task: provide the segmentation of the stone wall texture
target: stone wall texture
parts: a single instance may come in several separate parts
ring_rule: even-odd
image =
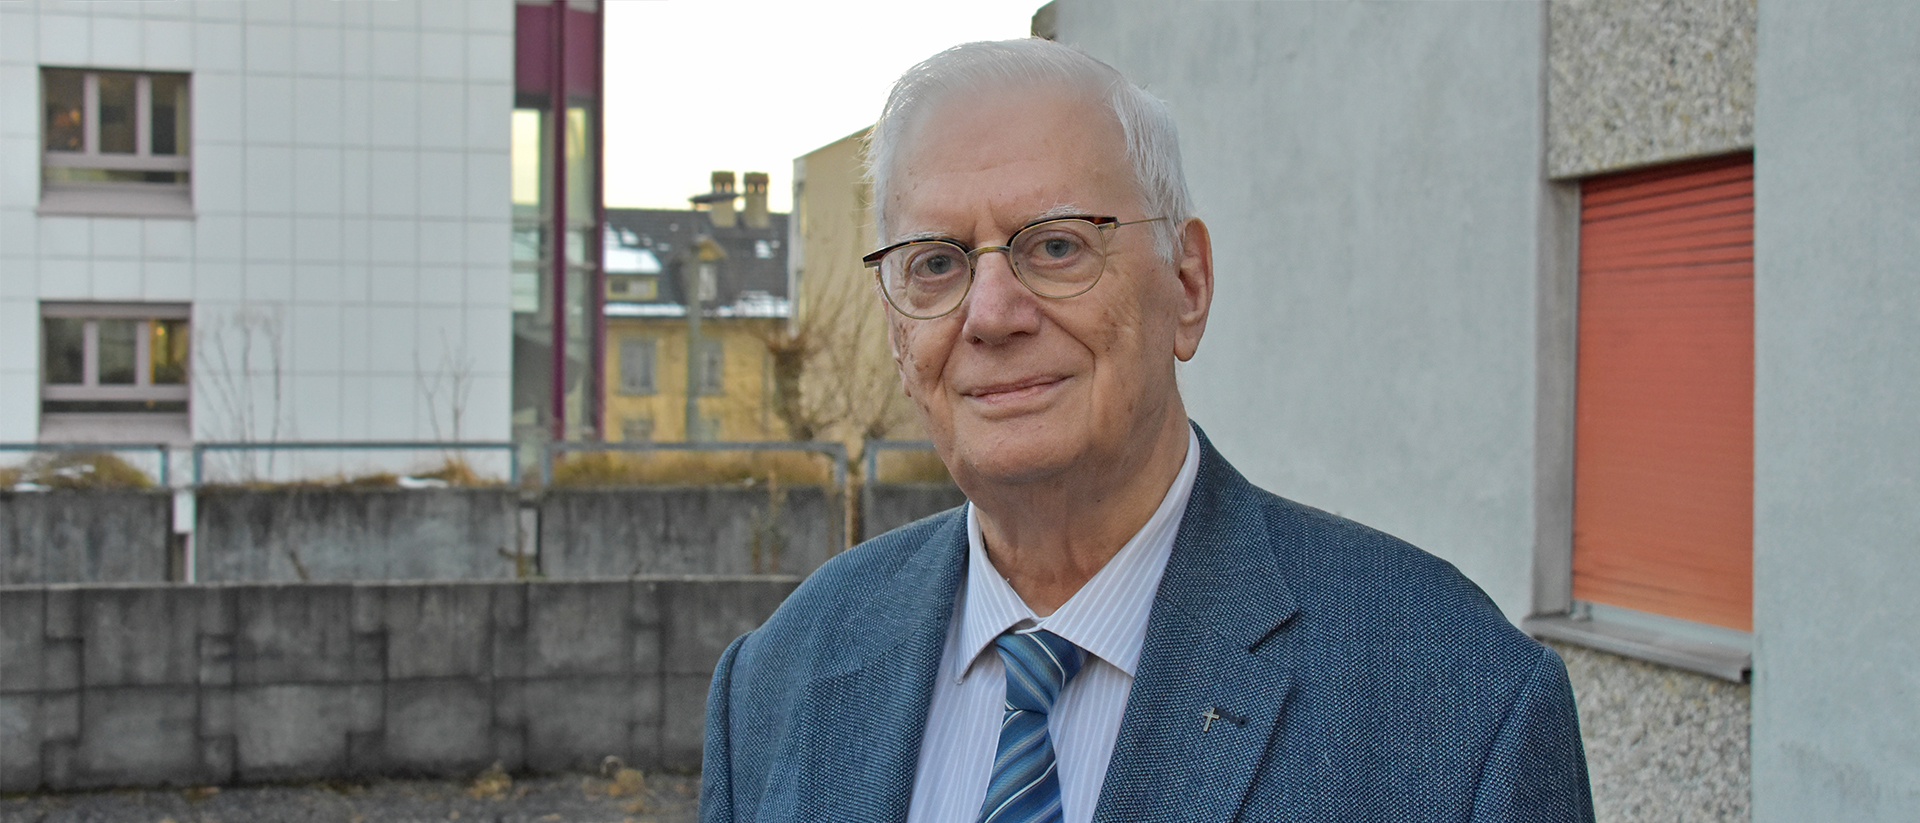
[[[1757,0],[1552,0],[1549,11],[1548,89],[1548,176],[1569,178],[1686,158],[1753,148]]]
[[[0,792],[417,775],[468,776],[496,761],[514,772],[588,771],[613,755],[640,769],[697,770],[706,692],[717,657],[734,637],[759,625],[799,582],[796,577],[683,577],[561,582],[59,586],[0,589]]]
[[[845,547],[841,497],[820,487],[734,488],[691,486],[550,490],[540,499],[540,571],[555,578],[660,574],[807,574]]]
[[[132,491],[26,492],[0,491],[0,586],[68,582],[160,582],[168,579],[168,553],[172,502],[169,493]]]

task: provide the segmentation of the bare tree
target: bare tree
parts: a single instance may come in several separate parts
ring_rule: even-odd
[[[195,327],[194,359],[195,363],[194,386],[200,414],[212,423],[206,427],[215,438],[248,443],[281,441],[283,433],[291,435],[292,424],[285,401],[286,373],[284,317],[277,307],[242,306],[227,314],[201,318]],[[239,479],[252,480],[259,477],[256,451],[235,453],[232,463]],[[265,450],[265,475],[273,475],[275,451]]]

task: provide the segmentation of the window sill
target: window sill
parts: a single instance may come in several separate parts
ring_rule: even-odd
[[[190,220],[195,217],[189,192],[183,187],[129,184],[113,186],[97,186],[49,187],[44,190],[36,213],[45,216],[91,216],[184,219]]]
[[[1576,603],[1574,612],[1525,618],[1520,627],[1534,638],[1555,640],[1736,682],[1748,682],[1751,669],[1752,634],[1594,604]]]

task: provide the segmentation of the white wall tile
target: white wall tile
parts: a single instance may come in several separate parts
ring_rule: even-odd
[[[240,260],[244,258],[244,218],[237,216],[202,214],[194,222],[194,250],[196,261],[218,260]]]
[[[92,64],[91,45],[91,22],[88,18],[68,11],[43,8],[38,18],[38,56],[42,64],[62,66],[84,66]]]
[[[415,412],[418,399],[414,378],[410,376],[385,376],[377,375],[366,378],[365,382],[369,390],[367,402],[370,410],[367,430],[369,439],[417,439],[424,436],[416,427]],[[397,3],[383,3],[375,5],[401,5]]]
[[[296,303],[307,304],[327,303],[337,306],[343,298],[342,289],[341,265],[337,263],[311,263],[304,262],[294,264],[294,299]]]
[[[308,374],[338,372],[341,368],[341,310],[337,304],[294,305],[290,313],[292,332],[291,336],[292,366],[295,371]]]
[[[412,82],[385,80],[376,80],[371,83],[371,110],[369,144],[376,147],[412,148],[418,144],[419,84]]]
[[[202,260],[194,265],[194,299],[197,303],[209,300],[239,300],[244,294],[244,265],[238,262],[219,261],[213,262]]]
[[[194,266],[185,260],[148,260],[143,263],[144,272],[141,299],[151,301],[190,302],[194,295]]]
[[[342,208],[343,152],[336,148],[302,148],[293,149],[294,185],[294,210],[296,214],[338,217]]]
[[[95,259],[92,263],[92,283],[91,298],[97,300],[138,300],[143,293],[140,261],[130,259]]]
[[[373,29],[371,38],[370,69],[372,77],[413,81],[419,74],[419,45],[416,33],[410,30],[393,30]]]
[[[464,268],[453,266],[423,266],[419,270],[416,282],[416,302],[422,306],[458,306],[464,299]]]
[[[372,264],[369,268],[368,296],[371,303],[384,306],[411,306],[416,298],[418,274],[417,266],[408,265]]]
[[[32,258],[38,256],[39,217],[26,208],[8,208],[0,211],[0,259],[11,258]]]
[[[412,265],[418,262],[418,250],[419,227],[413,219],[391,219],[374,219],[369,226],[369,260],[375,263]]]
[[[192,222],[177,220],[142,220],[141,225],[141,255],[150,260],[179,260],[191,258],[193,254],[194,227]],[[95,243],[100,239],[96,231]]]
[[[463,84],[451,83],[424,82],[420,84],[419,105],[419,145],[424,148],[463,149],[466,139],[466,90]]]
[[[291,422],[299,438],[305,440],[343,440],[341,421],[341,376],[334,372],[324,374],[296,373],[289,382],[290,393],[294,399]],[[310,461],[301,468],[304,477],[323,477],[342,474],[358,474],[342,463],[340,454],[316,453],[297,453]]]
[[[245,259],[249,261],[291,261],[292,241],[292,220],[286,217],[260,216],[251,215],[245,218]]]
[[[292,28],[285,25],[253,23],[250,19],[245,28],[246,68],[250,77],[262,74],[289,74],[293,68],[293,43]]]
[[[346,372],[364,372],[367,366],[370,347],[369,336],[369,307],[362,303],[348,303],[340,305],[340,350],[341,369]]]
[[[340,437],[344,440],[359,440],[372,439],[368,423],[371,410],[370,389],[363,374],[349,372],[343,376],[340,387]],[[361,6],[373,4],[358,3],[343,5]]]
[[[245,79],[246,125],[245,138],[251,144],[271,143],[284,145],[292,142],[292,80],[288,77],[250,75]]]
[[[238,21],[242,19],[247,0],[196,0],[192,5],[198,19],[203,20]]]
[[[419,5],[419,28],[429,30],[456,31],[465,29],[467,25],[467,3],[444,3],[424,2]]]
[[[23,371],[0,371],[0,441],[27,442],[36,441],[39,437],[39,392],[37,372]],[[34,359],[38,357],[37,336],[30,334],[0,334],[0,345],[5,345],[9,351],[31,352]],[[25,341],[24,345],[15,346],[16,339]]]
[[[511,374],[511,366],[513,331],[511,325],[511,313],[503,304],[496,309],[480,310],[470,307],[464,313],[465,325],[464,344],[476,373]]]
[[[371,32],[362,28],[347,28],[341,32],[342,42],[341,68],[342,76],[350,78],[364,78],[369,76],[371,71]]]
[[[511,181],[510,158],[506,152],[468,152],[464,158],[466,165],[466,214],[470,217],[496,221],[511,220]]]
[[[297,144],[317,146],[338,146],[340,141],[343,98],[343,82],[335,77],[315,78],[302,77],[295,80],[293,86],[293,100],[294,140]]]
[[[292,0],[245,0],[245,18],[250,22],[256,21],[286,23],[293,19]]]
[[[199,71],[206,71],[239,73],[245,71],[245,43],[240,24],[227,22],[199,22],[194,24],[195,34],[194,46],[195,68]]]
[[[415,216],[418,207],[416,175],[420,166],[420,153],[411,151],[375,150],[371,152],[370,213],[376,216]]]
[[[362,149],[348,148],[342,152],[343,163],[342,186],[342,214],[349,216],[363,216],[371,213],[372,161],[372,152]]]
[[[410,306],[386,306],[377,304],[370,307],[367,337],[369,341],[367,372],[411,375],[414,361],[415,325],[417,321],[414,308]]]
[[[0,257],[0,301],[13,300],[36,300],[39,296],[38,288],[39,284],[38,261],[30,257]],[[0,368],[4,368],[6,358],[0,358]]]
[[[511,253],[510,242],[510,223],[503,222],[467,220],[465,224],[466,263],[505,266]],[[502,288],[506,287],[503,279]]]
[[[376,2],[364,4],[369,7],[369,25],[375,28],[413,30],[419,26],[419,19],[418,15],[420,3],[412,2]]]
[[[428,217],[462,217],[466,185],[464,170],[467,155],[455,152],[420,151],[418,155],[417,168],[419,177],[418,200],[419,214]]]
[[[40,252],[44,257],[65,258],[85,258],[91,254],[91,217],[48,216],[40,218],[39,239]]]
[[[291,263],[250,261],[246,265],[245,295],[249,302],[287,303],[292,300],[292,268]]]
[[[144,256],[142,224],[146,221],[131,218],[97,217],[90,220],[90,233],[91,255],[97,259],[139,259]]]
[[[246,150],[233,144],[203,146],[194,154],[192,175],[195,207],[201,213],[240,213],[246,209]]]
[[[431,265],[446,265],[463,263],[464,227],[461,223],[451,220],[421,220],[418,224],[417,244],[419,262]]]
[[[303,75],[339,76],[342,70],[343,43],[341,30],[332,27],[304,26],[296,29],[294,33],[295,71]],[[324,4],[332,7],[339,4]],[[303,6],[321,4],[303,4]]]
[[[513,90],[509,83],[471,83],[467,85],[466,114],[467,122],[465,148],[506,152],[511,150],[511,118]]]
[[[515,72],[513,39],[510,34],[469,34],[464,44],[467,52],[466,77],[471,80],[482,81],[513,82]]]
[[[362,217],[342,217],[342,248],[341,257],[343,261],[364,263],[371,260],[370,237],[372,220]]]
[[[82,259],[42,258],[39,264],[39,294],[42,299],[67,300],[86,300],[93,299],[91,268],[90,262]]]
[[[353,147],[365,147],[371,144],[372,81],[356,79],[342,81],[342,110],[339,134],[342,145]]]
[[[19,4],[0,3],[0,64],[33,66],[38,64],[38,26],[32,9]]]
[[[92,59],[89,65],[104,68],[144,68],[145,56],[142,41],[142,27],[139,20],[96,14],[91,24]]]
[[[95,18],[114,18],[139,17],[141,13],[141,7],[146,4],[141,0],[91,0],[84,5]]]
[[[245,83],[240,75],[214,72],[200,72],[192,76],[193,136],[196,154],[200,154],[200,147],[209,143],[236,144],[245,141]]]
[[[0,114],[4,114],[4,122],[0,122],[0,135],[31,138],[37,140],[39,133],[39,120],[36,112],[39,96],[40,71],[34,65],[0,65]]]
[[[293,186],[293,152],[289,147],[261,144],[254,144],[245,149],[245,201],[248,214],[290,214],[292,210]]]
[[[370,299],[370,269],[363,256],[360,260],[350,260],[342,263],[339,269],[339,288],[342,301],[355,301],[364,303]]]
[[[159,70],[190,71],[195,67],[194,26],[185,20],[162,20],[148,19],[141,24],[144,32],[145,64],[147,68]]]
[[[461,34],[453,32],[421,32],[418,47],[420,77],[424,79],[435,79],[451,81],[466,80],[466,48],[465,39]]]
[[[338,262],[341,258],[342,230],[341,217],[314,215],[296,218],[293,252],[293,259],[299,262]]]
[[[30,137],[0,137],[0,207],[13,208],[32,208],[38,205],[39,198],[40,151],[38,139]]]
[[[515,21],[515,7],[512,0],[472,0],[461,5],[468,11],[468,29],[479,32],[512,33]]]
[[[294,4],[293,12],[295,23],[305,24],[309,28],[339,27],[342,21],[342,6],[362,5],[360,3],[328,2],[312,2],[312,0],[303,0]]]
[[[417,309],[415,346],[420,370],[430,373],[440,370],[445,363],[458,363],[470,356],[462,340],[465,330],[463,312],[457,305],[424,305]]]
[[[510,268],[502,262],[492,266],[469,266],[466,273],[466,301],[468,306],[475,309],[507,311],[510,303]]]

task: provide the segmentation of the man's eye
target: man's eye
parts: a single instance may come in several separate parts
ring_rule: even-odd
[[[950,251],[941,250],[926,252],[916,256],[912,262],[911,271],[915,276],[940,277],[949,275],[964,267],[959,255]]]
[[[1064,237],[1051,237],[1044,240],[1040,247],[1042,254],[1048,257],[1057,259],[1066,257],[1076,253],[1079,249],[1080,244],[1072,239]]]

